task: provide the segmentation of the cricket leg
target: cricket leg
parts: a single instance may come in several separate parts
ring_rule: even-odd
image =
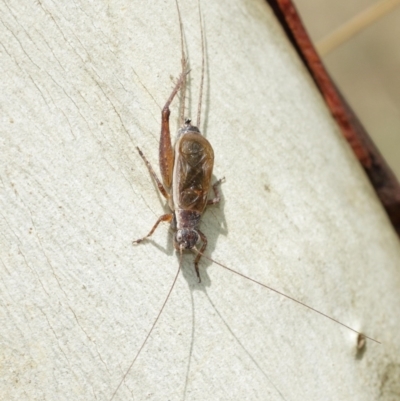
[[[218,181],[213,184],[214,198],[207,201],[207,206],[216,204],[220,202],[220,195],[218,187],[219,187],[221,183],[225,180],[225,177],[222,177],[224,178],[218,180]]]
[[[179,5],[177,0],[175,0],[179,20],[180,30],[181,52],[181,58],[182,74],[187,70],[187,61],[184,46],[185,48],[182,20]],[[185,112],[185,106],[186,84],[186,78],[182,83],[180,90],[180,96],[179,119],[179,125],[183,125],[185,120],[184,116]]]
[[[171,141],[169,122],[170,111],[169,107],[172,101],[176,95],[182,85],[186,79],[186,75],[190,72],[188,71],[186,72],[182,72],[170,96],[167,101],[162,110],[162,115],[161,132],[159,150],[159,159],[160,169],[164,185],[168,189],[171,187],[174,161],[174,153]]]
[[[197,230],[203,243],[199,253],[197,255],[194,261],[195,269],[197,276],[199,280],[199,284],[201,281],[201,279],[198,266],[200,260],[202,255],[201,255],[205,250],[207,246],[207,237],[199,230]]]
[[[170,196],[160,181],[151,165],[146,158],[139,147],[137,147],[140,157],[141,156],[145,163],[149,171],[156,183],[159,190],[166,199],[169,200]]]
[[[132,244],[138,244],[140,243],[152,235],[158,226],[161,222],[171,222],[173,218],[173,214],[172,213],[170,214],[165,214],[158,218],[158,219],[154,225],[149,233],[144,237],[140,239],[133,241]]]

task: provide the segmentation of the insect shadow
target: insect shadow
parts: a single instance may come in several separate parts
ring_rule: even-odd
[[[202,222],[201,227],[207,238],[207,255],[211,256],[217,247],[218,239],[220,235],[226,236],[228,234],[228,230],[224,212],[225,202],[222,189],[220,202],[216,205],[207,209],[205,213],[202,217]],[[195,271],[193,268],[193,254],[189,253],[185,253],[183,256],[181,270],[183,276],[187,282],[191,290],[204,290],[205,287],[210,287],[212,283],[207,270],[214,264],[210,259],[202,258],[199,263],[199,270],[201,278],[201,282],[199,282]],[[169,252],[173,253],[172,235],[174,235],[170,229],[167,248]],[[179,253],[176,253],[177,263],[179,263]],[[216,179],[213,175],[213,180],[215,183]]]

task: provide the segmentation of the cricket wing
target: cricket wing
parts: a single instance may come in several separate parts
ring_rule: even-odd
[[[187,133],[180,138],[176,150],[176,166],[177,170],[175,176],[177,180],[177,185],[178,193],[174,195],[174,200],[178,207],[182,209],[194,211],[202,213],[206,206],[211,180],[214,158],[213,150],[210,144],[201,134],[193,133]]]

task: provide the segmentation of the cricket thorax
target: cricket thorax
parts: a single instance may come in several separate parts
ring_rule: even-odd
[[[178,131],[177,134],[177,139],[178,139],[183,135],[187,134],[188,133],[197,133],[201,135],[200,131],[198,128],[198,127],[192,125],[190,119],[186,119],[185,122]]]
[[[198,243],[200,238],[199,234],[196,229],[200,222],[201,217],[201,213],[195,211],[185,210],[175,210],[176,227],[177,231],[174,237],[174,244],[176,249],[191,249]]]
[[[194,229],[199,225],[201,217],[201,213],[199,213],[196,211],[187,210],[181,209],[175,210],[176,228],[177,230],[182,229]]]

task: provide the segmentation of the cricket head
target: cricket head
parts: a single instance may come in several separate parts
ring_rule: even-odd
[[[188,228],[184,229],[181,229],[177,230],[177,231],[174,238],[174,245],[177,250],[183,249],[184,250],[193,249],[194,246],[198,243],[200,238],[199,234],[196,230],[192,229],[186,229]]]

